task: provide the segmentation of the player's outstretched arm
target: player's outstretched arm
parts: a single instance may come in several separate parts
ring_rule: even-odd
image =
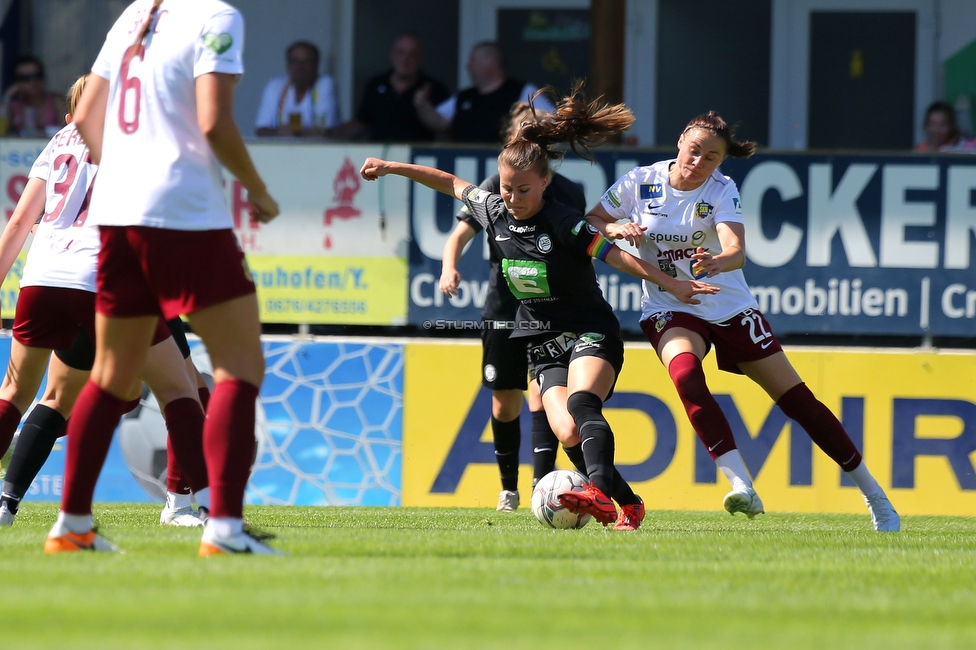
[[[694,296],[704,294],[708,295],[718,293],[720,289],[713,285],[695,280],[687,281],[674,278],[655,267],[619,248],[614,246],[604,259],[607,264],[618,270],[658,285],[686,304],[701,304]]]
[[[598,204],[587,213],[585,219],[609,240],[626,239],[632,246],[639,247],[646,227],[633,223],[617,223],[616,219],[606,211],[602,205]]]
[[[30,231],[44,211],[46,195],[46,181],[40,178],[32,177],[28,181],[20,198],[9,220],[0,237],[0,281],[5,278],[15,260],[22,249]]]
[[[452,174],[435,168],[419,165],[384,160],[370,157],[366,159],[361,169],[361,176],[366,180],[371,181],[390,174],[398,175],[420,183],[434,190],[448,195],[460,200],[462,191],[467,187],[474,184],[460,179]]]

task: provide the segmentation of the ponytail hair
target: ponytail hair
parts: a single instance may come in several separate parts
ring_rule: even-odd
[[[69,89],[65,97],[69,115],[73,115],[80,100],[89,75],[85,74],[76,80]]]
[[[727,155],[736,158],[748,158],[755,152],[757,144],[751,141],[741,142],[735,140],[733,136],[734,128],[730,128],[723,118],[716,111],[710,111],[706,114],[701,115],[691,120],[683,131],[682,135],[693,129],[701,129],[709,131],[720,138],[725,142]]]
[[[137,46],[145,39],[149,32],[152,23],[156,15],[163,0],[154,0],[148,16],[140,29],[133,45]]]
[[[498,159],[499,166],[503,165],[515,170],[534,170],[541,176],[548,176],[550,162],[564,157],[566,151],[555,146],[566,142],[576,154],[592,162],[594,158],[589,149],[603,142],[607,137],[621,132],[629,128],[635,120],[632,112],[622,104],[609,105],[596,100],[588,101],[583,94],[583,81],[577,81],[569,95],[558,100],[554,113],[542,113],[535,110],[533,103],[542,94],[556,94],[553,88],[547,87],[537,91],[529,105],[530,114],[508,130],[508,137]]]

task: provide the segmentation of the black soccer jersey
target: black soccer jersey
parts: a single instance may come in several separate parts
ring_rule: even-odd
[[[501,261],[502,274],[511,293],[520,303],[516,318],[516,329],[511,336],[529,336],[543,332],[592,332],[619,335],[619,323],[610,306],[604,299],[595,275],[592,259],[612,245],[583,219],[581,213],[556,201],[546,201],[542,209],[530,219],[517,220],[506,208],[502,197],[470,185],[462,193],[462,200],[472,215],[485,230],[490,243]]]
[[[489,246],[489,286],[482,314],[483,320],[513,321],[520,303],[509,290],[501,270],[501,262],[494,246]],[[586,210],[585,196],[582,189],[578,184],[559,174],[554,174],[544,194],[544,198],[548,200],[553,199],[582,213]],[[470,213],[466,206],[462,208],[455,217],[460,221],[464,221],[477,232],[483,231],[483,227]],[[496,174],[484,180],[480,188],[497,195],[500,191],[500,177]]]

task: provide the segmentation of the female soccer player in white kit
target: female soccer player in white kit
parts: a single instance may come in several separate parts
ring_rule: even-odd
[[[815,443],[852,478],[862,493],[877,531],[898,532],[901,520],[845,430],[834,414],[814,396],[792,367],[758,307],[741,270],[745,263],[745,234],[736,184],[717,170],[725,156],[748,157],[755,151],[755,142],[737,142],[722,117],[712,112],[691,120],[678,139],[678,158],[631,170],[606,191],[599,205],[588,214],[588,219],[610,239],[625,239],[639,248],[641,259],[658,265],[661,270],[679,279],[705,279],[722,290],[717,294],[703,297],[700,304],[686,305],[644,280],[640,326],[667,368],[697,435],[733,488],[724,498],[724,507],[732,514],[742,512],[750,518],[764,511],[737,447],[729,424],[706,384],[701,360],[714,345],[719,369],[746,375],[763,388],[787,416],[799,423]]]
[[[0,386],[0,454],[6,452],[22,414],[33,401],[51,357],[47,391],[28,418],[4,481],[4,490],[0,498],[0,526],[12,524],[21,499],[58,438],[92,366],[94,352],[88,337],[95,337],[95,278],[99,245],[98,229],[86,222],[96,166],[90,162],[88,149],[72,123],[72,115],[85,83],[84,76],[75,82],[68,96],[67,125],[56,134],[33,163],[25,189],[0,239],[0,277],[5,276],[36,222],[36,230],[21,279],[7,371]],[[197,492],[206,492],[207,475],[201,447],[203,412],[176,343],[161,320],[153,336],[153,345],[141,374],[153,389],[167,422],[167,428],[187,467],[187,474]],[[137,405],[142,383],[140,379],[130,388],[131,406]],[[203,525],[198,517],[189,516],[170,522],[179,525]]]
[[[168,319],[185,313],[208,349],[214,368],[215,387],[208,406],[203,442],[211,492],[211,509],[199,551],[201,555],[241,553],[272,554],[277,552],[243,529],[243,499],[253,453],[254,409],[265,371],[255,287],[232,229],[232,222],[222,190],[221,163],[245,185],[255,218],[266,223],[278,214],[278,208],[255,169],[233,118],[233,89],[242,70],[243,20],[238,10],[219,0],[137,0],[121,14],[102,47],[74,119],[99,167],[89,218],[99,226],[101,238],[97,278],[96,357],[91,380],[83,389],[68,427],[69,438],[62,509],[44,547],[51,552],[81,548],[98,550],[105,542],[92,531],[92,493],[124,404],[124,396],[144,358],[155,321],[161,313]]]

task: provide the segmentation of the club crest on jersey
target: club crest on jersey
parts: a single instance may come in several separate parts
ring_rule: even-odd
[[[663,183],[653,183],[651,184],[640,184],[639,190],[641,199],[644,200],[658,199],[663,197]]]
[[[487,364],[484,368],[484,374],[485,380],[489,382],[493,382],[497,377],[497,371],[495,367],[491,364]]]
[[[587,231],[592,234],[596,234],[599,232],[597,228],[585,220],[581,220],[581,221],[577,223],[575,227],[571,230],[571,234],[575,236],[579,234],[585,225]]]
[[[552,242],[548,235],[542,234],[537,240],[536,244],[539,251],[543,253],[549,253],[552,249]]]
[[[699,201],[695,204],[694,208],[694,212],[695,216],[699,219],[705,219],[712,215],[714,208],[711,204],[704,202]]]
[[[664,312],[659,312],[651,316],[654,323],[655,332],[660,333],[672,319],[672,314],[669,310]]]
[[[231,35],[227,33],[216,34],[214,33],[207,33],[203,38],[204,45],[219,55],[227,51],[233,44],[233,39]]]

